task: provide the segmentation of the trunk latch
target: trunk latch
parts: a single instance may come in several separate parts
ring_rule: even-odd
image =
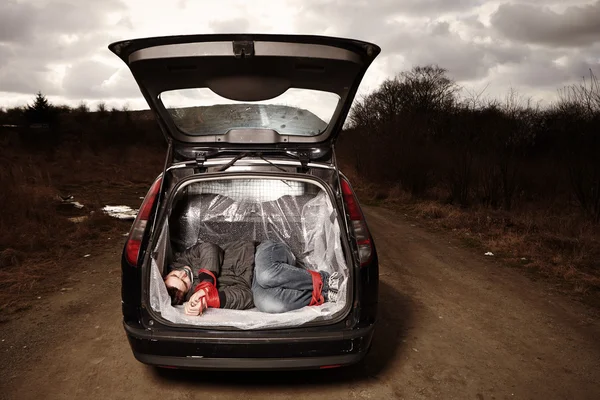
[[[234,54],[236,58],[249,58],[254,56],[254,41],[233,41],[233,48]]]

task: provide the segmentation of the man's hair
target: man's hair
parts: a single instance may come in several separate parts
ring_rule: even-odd
[[[171,298],[171,305],[174,306],[179,305],[180,303],[180,299],[178,299],[178,289],[174,287],[167,287],[167,289],[168,293]]]

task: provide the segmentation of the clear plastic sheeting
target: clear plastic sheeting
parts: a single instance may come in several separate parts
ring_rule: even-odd
[[[299,326],[312,321],[333,319],[346,305],[348,294],[348,272],[340,240],[340,229],[336,213],[328,194],[316,184],[298,180],[264,179],[239,179],[199,182],[188,185],[181,193],[161,237],[172,245],[172,251],[178,252],[200,241],[215,243],[221,245],[234,240],[253,240],[257,243],[268,239],[282,241],[289,245],[296,257],[299,267],[315,270],[324,270],[330,273],[339,272],[341,276],[338,301],[317,306],[312,306],[280,314],[270,314],[261,312],[256,309],[244,310],[210,309],[200,316],[186,316],[182,306],[172,306],[162,278],[164,269],[166,248],[165,243],[157,247],[158,253],[156,259],[152,261],[150,292],[150,302],[152,309],[170,322],[207,327],[232,327],[242,329],[257,329]],[[262,190],[271,196],[269,201],[259,201]]]

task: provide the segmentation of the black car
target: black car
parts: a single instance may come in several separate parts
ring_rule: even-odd
[[[131,228],[122,257],[122,307],[125,330],[135,357],[141,362],[161,367],[244,370],[330,368],[361,362],[370,348],[376,321],[378,296],[378,261],[374,242],[349,180],[338,170],[334,146],[364,73],[381,50],[374,44],[353,40],[317,36],[229,34],[161,37],[121,41],[108,47],[128,65],[168,141],[168,150],[164,169],[149,190]],[[255,309],[243,310],[210,309],[201,316],[188,317],[179,306],[171,306],[162,277],[175,254],[201,240],[221,244],[236,239],[249,239],[258,242],[268,239],[284,240],[298,257],[342,274],[339,301],[278,314],[266,314]]]

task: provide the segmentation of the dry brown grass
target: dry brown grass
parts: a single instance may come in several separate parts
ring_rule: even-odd
[[[139,148],[113,149],[95,155],[89,150],[63,148],[51,154],[35,154],[11,151],[3,151],[0,161],[0,214],[0,311],[5,314],[24,307],[27,301],[48,290],[54,290],[65,280],[66,273],[73,263],[87,253],[96,252],[109,245],[107,238],[121,239],[123,233],[127,232],[130,223],[111,218],[101,212],[101,207],[107,204],[123,204],[138,207],[149,185],[162,169],[164,151]],[[72,194],[76,200],[85,205],[81,211],[69,205],[64,205],[57,196]],[[84,217],[83,222],[75,223],[68,219],[74,216]]]
[[[524,205],[510,212],[492,209],[481,206],[466,209],[444,203],[440,200],[421,200],[412,197],[397,187],[390,188],[362,182],[359,176],[352,174],[353,184],[363,202],[380,205],[400,211],[420,220],[430,227],[447,231],[460,238],[465,246],[474,248],[483,253],[490,251],[508,265],[515,266],[556,281],[569,293],[573,294],[596,306],[600,306],[600,226],[589,222],[576,210],[546,206],[542,204]],[[380,195],[387,190],[388,196]]]

